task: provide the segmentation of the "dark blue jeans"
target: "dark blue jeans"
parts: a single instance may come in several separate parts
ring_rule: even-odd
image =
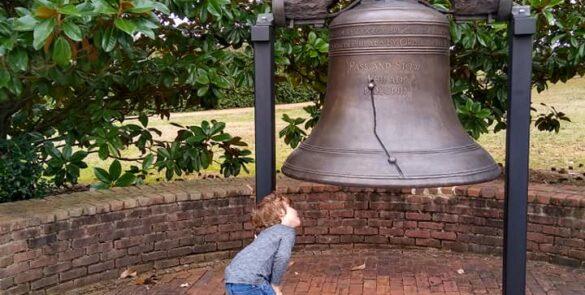
[[[265,282],[264,284],[258,285],[242,284],[238,284],[226,283],[225,288],[226,286],[226,291],[227,295],[276,295],[273,289],[269,283]]]

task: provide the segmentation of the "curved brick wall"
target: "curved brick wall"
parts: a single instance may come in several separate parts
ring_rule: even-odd
[[[176,266],[182,264],[200,263],[229,258],[252,239],[253,232],[248,221],[254,204],[250,179],[187,182],[79,193],[0,205],[0,294],[46,293],[51,294],[103,280],[117,278],[124,269],[131,267],[139,272]],[[351,189],[304,183],[283,178],[279,180],[279,191],[290,195],[302,215],[304,226],[298,230],[297,247],[306,249],[417,246],[486,253],[501,253],[503,183],[494,182],[477,186],[434,189],[393,191],[364,189]],[[530,192],[528,244],[531,258],[585,268],[585,191],[582,187],[534,185]]]

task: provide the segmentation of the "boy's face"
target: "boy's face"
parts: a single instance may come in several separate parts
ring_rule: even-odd
[[[297,227],[301,225],[301,221],[296,210],[289,205],[289,204],[285,203],[286,212],[282,218],[282,224],[293,228]]]

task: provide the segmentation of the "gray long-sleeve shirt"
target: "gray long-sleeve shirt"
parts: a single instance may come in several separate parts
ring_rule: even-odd
[[[274,285],[279,285],[288,265],[292,250],[295,242],[296,232],[294,228],[280,224],[277,224],[263,230],[254,241],[237,254],[226,268],[224,278],[226,283],[259,285],[267,281]]]

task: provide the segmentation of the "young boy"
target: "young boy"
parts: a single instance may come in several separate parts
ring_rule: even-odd
[[[228,295],[282,295],[280,284],[287,267],[295,241],[296,229],[301,223],[296,210],[292,208],[291,200],[287,197],[271,194],[264,198],[252,214],[252,223],[257,228],[264,228],[251,244],[238,253],[225,270],[226,291]]]

